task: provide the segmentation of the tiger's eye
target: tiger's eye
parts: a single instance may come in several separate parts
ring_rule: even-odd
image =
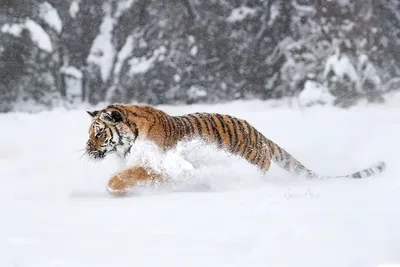
[[[101,137],[104,133],[104,131],[100,131],[94,136],[97,138]]]

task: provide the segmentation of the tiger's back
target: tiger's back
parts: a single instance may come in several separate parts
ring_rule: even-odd
[[[257,166],[260,170],[266,171],[269,167],[271,159],[271,152],[269,148],[268,140],[256,129],[245,120],[227,115],[215,113],[194,113],[171,118],[182,125],[184,129],[184,134],[181,136],[189,136],[189,138],[201,138],[207,141],[215,144],[218,148],[223,149],[235,155],[242,157],[252,164]]]

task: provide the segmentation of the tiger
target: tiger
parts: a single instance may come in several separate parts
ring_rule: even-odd
[[[298,176],[303,176],[308,179],[347,178],[360,178],[369,177],[383,172],[386,167],[385,161],[380,161],[368,168],[350,174],[339,176],[322,176],[307,168],[278,144],[267,138],[248,122],[243,119],[225,114],[201,112],[191,113],[179,116],[173,116],[150,105],[124,104],[115,103],[107,106],[101,110],[85,111],[90,115],[91,121],[88,133],[89,135],[85,148],[85,152],[91,159],[98,160],[104,159],[108,155],[114,153],[122,159],[126,159],[131,152],[132,147],[137,140],[149,141],[161,150],[165,152],[175,147],[180,141],[198,139],[214,145],[220,149],[245,160],[256,167],[262,174],[266,174],[270,167],[272,161],[277,165],[287,171]],[[165,181],[166,175],[144,164],[130,166],[112,175],[107,184],[106,191],[113,196],[125,196],[131,188],[142,182],[155,181]]]

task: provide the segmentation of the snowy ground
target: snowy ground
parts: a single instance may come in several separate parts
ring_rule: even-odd
[[[309,167],[322,174],[333,175],[345,174],[366,167],[379,160],[385,160],[389,166],[382,176],[358,180],[310,181],[291,176],[274,165],[266,177],[260,177],[255,169],[242,160],[213,151],[206,147],[200,149],[187,146],[188,158],[201,167],[190,180],[160,188],[140,188],[129,198],[117,199],[109,197],[104,190],[108,177],[118,169],[118,163],[112,157],[99,164],[80,157],[86,141],[89,118],[84,110],[46,112],[33,115],[23,114],[0,115],[1,130],[0,147],[0,207],[2,214],[0,233],[0,267],[51,266],[75,267],[80,266],[199,266],[204,267],[243,266],[380,266],[384,263],[400,263],[400,141],[400,107],[360,107],[349,110],[316,107],[307,109],[267,108],[262,102],[254,101],[210,106],[162,107],[173,114],[197,111],[215,111],[235,115],[248,120],[268,137],[284,147]]]

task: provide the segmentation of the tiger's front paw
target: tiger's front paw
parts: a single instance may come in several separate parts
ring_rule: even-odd
[[[119,179],[117,175],[114,175],[109,181],[107,187],[107,192],[112,195],[115,196],[125,196],[128,192],[128,184],[124,181],[120,179]]]

